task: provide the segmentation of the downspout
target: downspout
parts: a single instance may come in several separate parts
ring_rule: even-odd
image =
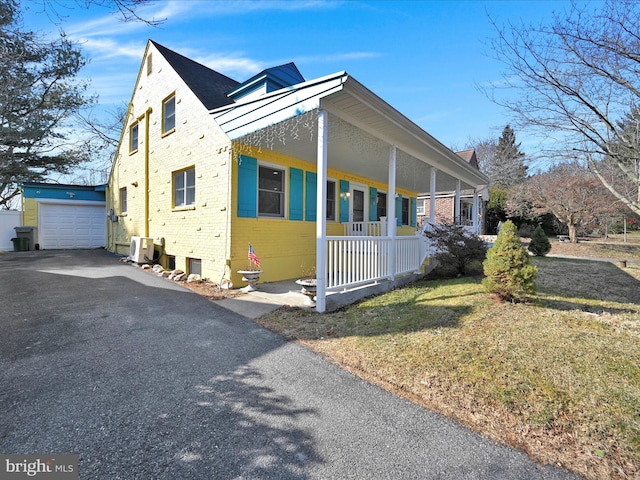
[[[230,241],[231,235],[232,209],[232,205],[233,199],[231,198],[232,192],[233,171],[234,151],[234,146],[233,142],[230,142],[230,147],[227,158],[228,167],[227,170],[227,181],[226,179],[227,188],[226,199],[227,203],[225,209],[226,216],[225,221],[225,238],[224,242],[225,260],[225,265],[223,268],[223,272],[219,283],[221,286],[226,274],[227,268],[229,268],[229,280],[231,277],[231,246]]]
[[[149,181],[149,155],[150,151],[149,144],[149,119],[153,109],[149,107],[144,114],[145,120],[145,150],[144,154],[145,170],[144,174],[145,182],[145,194],[144,201],[145,205],[144,212],[144,226],[145,224],[144,236],[149,238],[149,192],[150,188]]]

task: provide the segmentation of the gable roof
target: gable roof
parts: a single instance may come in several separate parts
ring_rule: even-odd
[[[150,41],[203,104],[208,110],[224,106],[233,102],[227,95],[227,92],[236,88],[240,83],[226,76],[175,52],[151,40]]]
[[[238,101],[209,112],[223,132],[233,141],[238,141],[259,131],[298,117],[302,120],[300,128],[313,128],[314,121],[307,122],[302,116],[321,109],[332,115],[332,122],[336,124],[352,125],[367,136],[373,147],[367,150],[366,155],[354,156],[348,133],[336,133],[329,142],[332,158],[340,163],[341,168],[366,169],[368,177],[384,183],[388,177],[389,149],[381,144],[397,146],[407,163],[416,167],[422,164],[431,165],[444,174],[474,187],[488,183],[488,178],[475,167],[456,154],[348,74],[342,71],[256,97],[249,96]],[[312,141],[297,141],[298,127],[285,131],[276,146],[266,143],[264,148],[275,149],[288,156],[313,163],[317,160],[317,137],[311,134]],[[416,168],[406,168],[397,171],[397,185],[408,190],[418,191],[430,182],[429,169],[422,169],[423,178],[416,174]],[[456,188],[453,180],[447,189]],[[250,141],[258,142],[264,140],[260,137]]]
[[[472,149],[463,150],[465,151],[456,152],[457,155],[463,159],[472,166],[476,168],[477,169],[479,169],[476,154],[475,149],[471,148]]]

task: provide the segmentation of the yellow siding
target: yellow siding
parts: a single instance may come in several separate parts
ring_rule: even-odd
[[[248,244],[250,243],[260,260],[263,273],[260,277],[261,281],[269,282],[302,277],[314,268],[316,251],[316,223],[307,221],[290,221],[285,219],[261,218],[237,218],[237,199],[235,195],[231,199],[232,210],[231,233],[231,266],[232,280],[236,286],[244,285],[237,270],[248,268]],[[264,150],[257,152],[242,146],[242,152],[261,161],[286,167],[294,167],[305,171],[316,172],[316,165],[311,163]],[[334,169],[328,169],[328,177],[335,181],[346,180],[385,190],[388,185]],[[327,236],[344,236],[344,227],[338,222],[327,222]],[[414,235],[415,227],[398,227],[397,235]],[[238,166],[236,158],[233,163],[233,186],[237,186]],[[399,189],[401,195],[416,197],[417,193]],[[290,191],[287,183],[286,192]]]
[[[154,55],[152,74],[146,73],[146,55],[135,87],[121,139],[112,167],[107,194],[107,209],[112,209],[118,217],[117,222],[107,222],[108,250],[127,255],[131,236],[144,236],[147,231],[159,250],[163,246],[161,261],[166,267],[166,255],[175,256],[175,266],[187,272],[188,258],[201,259],[202,275],[217,282],[229,277],[237,287],[243,284],[237,270],[247,268],[248,243],[252,244],[262,263],[262,281],[273,281],[300,277],[315,266],[315,222],[267,218],[237,218],[237,155],[232,155],[232,144],[219,129],[205,108],[150,43],[146,54]],[[173,208],[173,186],[172,173],[195,166],[196,176],[196,204],[185,208]],[[316,171],[317,165],[267,151],[257,152],[238,147],[243,152],[262,161],[312,172]],[[162,135],[162,101],[173,93],[176,99],[176,129],[171,133]],[[329,169],[328,176],[338,182],[342,179],[386,190],[387,185],[343,172]],[[138,122],[138,150],[130,152],[130,126]],[[337,221],[327,224],[327,235],[343,235],[343,228]],[[123,214],[120,202],[121,188],[127,188],[127,212]],[[412,235],[415,231],[410,226],[397,229],[400,235]],[[403,195],[417,197],[416,192],[398,191]],[[148,190],[148,216],[145,199]]]
[[[29,226],[38,226],[38,204],[35,198],[23,198],[22,225]]]
[[[146,67],[140,73],[112,170],[107,195],[108,209],[112,208],[119,216],[117,223],[108,222],[108,248],[112,251],[127,255],[131,236],[145,236],[146,229],[158,247],[164,243],[164,254],[175,256],[176,267],[186,271],[189,258],[202,259],[202,276],[220,281],[226,274],[226,260],[229,256],[228,234],[230,143],[211,119],[206,109],[151,44],[148,51],[154,53],[153,72],[147,76]],[[173,208],[173,172],[195,166],[196,176],[196,204],[185,208]],[[176,128],[172,133],[162,135],[162,101],[173,92],[176,96]],[[137,151],[130,153],[129,127],[137,120],[139,144]],[[125,186],[127,190],[127,213],[121,213],[120,191]],[[148,219],[145,214],[145,188],[149,188]],[[148,156],[148,170],[144,165]],[[166,265],[166,256],[160,259]]]

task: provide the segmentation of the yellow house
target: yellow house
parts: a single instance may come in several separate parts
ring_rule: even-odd
[[[293,63],[264,70],[241,84],[156,43],[148,41],[119,145],[112,167],[107,194],[109,250],[128,255],[135,249],[140,261],[154,261],[217,281],[227,279],[241,286],[243,270],[249,268],[248,252],[250,244],[260,261],[261,282],[300,278],[314,272],[317,279],[317,311],[324,311],[371,292],[384,290],[416,277],[428,260],[429,244],[416,227],[417,192],[458,191],[462,188],[476,192],[487,183],[487,178],[344,71],[306,82]],[[139,247],[145,240],[155,246],[140,258]]]

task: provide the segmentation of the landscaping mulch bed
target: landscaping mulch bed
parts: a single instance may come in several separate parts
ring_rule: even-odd
[[[217,284],[206,281],[201,281],[199,282],[189,282],[191,283],[183,282],[183,286],[212,301],[225,299],[228,298],[233,298],[244,294],[239,289],[230,289],[220,288]]]

